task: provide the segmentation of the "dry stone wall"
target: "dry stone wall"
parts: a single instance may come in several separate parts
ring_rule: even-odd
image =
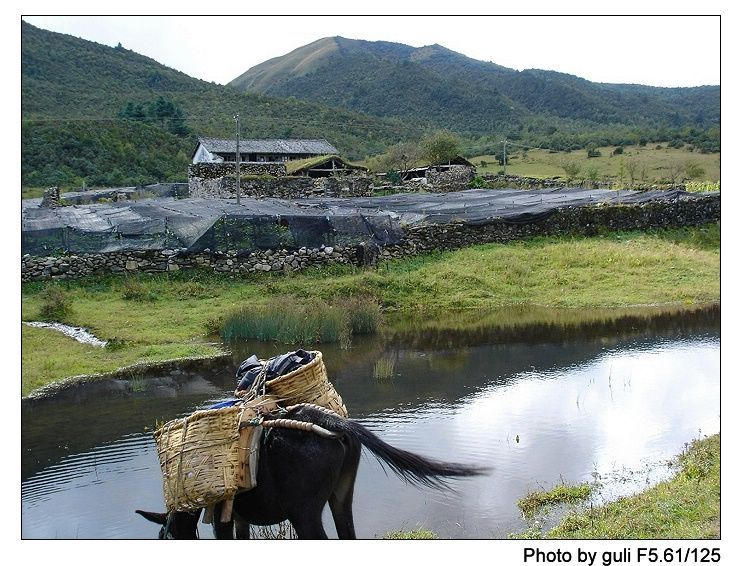
[[[721,220],[721,203],[719,195],[698,200],[613,206],[567,207],[557,210],[541,221],[527,224],[510,223],[502,221],[479,225],[456,223],[406,226],[403,243],[382,247],[365,243],[354,247],[332,247],[268,250],[247,253],[240,250],[190,253],[186,249],[79,254],[45,257],[26,255],[22,256],[21,275],[23,281],[76,278],[91,275],[113,273],[120,274],[142,272],[153,273],[198,268],[237,275],[259,272],[286,272],[299,271],[311,266],[334,264],[372,265],[380,259],[402,258],[438,250],[454,249],[481,243],[504,242],[542,235],[572,234],[590,236],[606,231],[628,230],[699,225]]]
[[[363,176],[351,175],[343,177],[331,177],[317,178],[286,176],[285,164],[258,164],[246,163],[241,165],[240,195],[252,198],[272,198],[295,199],[318,197],[351,197],[372,195],[371,179]],[[217,164],[207,163],[194,165],[189,168],[189,196],[201,198],[234,198],[236,194],[236,181],[233,164]],[[247,165],[281,165],[274,173],[244,173]]]
[[[471,167],[463,165],[452,165],[449,170],[442,171],[438,171],[432,168],[426,171],[426,190],[433,192],[447,192],[458,191],[466,189],[475,176],[475,170]]]

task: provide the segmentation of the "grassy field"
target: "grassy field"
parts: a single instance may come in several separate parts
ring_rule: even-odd
[[[186,271],[171,274],[93,278],[69,282],[28,283],[22,286],[22,320],[38,320],[53,287],[61,291],[69,308],[61,322],[86,327],[99,338],[113,341],[114,347],[102,349],[82,345],[48,330],[22,327],[22,389],[24,395],[40,385],[72,375],[107,371],[139,361],[157,361],[187,356],[219,353],[218,333],[227,315],[245,307],[292,300],[334,301],[338,298],[361,297],[375,299],[386,311],[444,314],[459,309],[485,310],[507,305],[538,305],[569,308],[669,304],[701,304],[720,299],[720,226],[716,224],[702,228],[640,233],[616,233],[594,238],[542,238],[507,244],[490,244],[385,263],[374,269],[335,267],[286,276],[260,275],[237,280],[210,272]]]
[[[720,182],[720,153],[706,154],[668,147],[667,143],[638,146],[626,146],[622,154],[614,155],[615,146],[598,148],[601,153],[600,157],[587,158],[587,150],[553,153],[547,150],[531,149],[524,151],[520,148],[514,147],[509,150],[511,154],[506,170],[508,174],[541,178],[555,177],[584,179],[590,177],[591,169],[594,169],[595,180],[609,180],[626,183],[630,181],[632,167],[635,182],[657,183],[669,181],[674,176],[679,183],[683,178],[688,178],[687,171],[689,164],[697,168],[691,172],[699,176],[695,180],[715,182]],[[495,174],[502,169],[495,155],[484,155],[470,158],[471,162],[476,165],[478,174]],[[564,163],[575,163],[580,169],[576,175],[568,175],[563,167]],[[487,164],[482,166],[482,160]]]
[[[562,523],[546,534],[547,538],[570,539],[699,539],[718,538],[720,534],[720,497],[721,493],[720,470],[720,433],[710,437],[695,441],[678,457],[679,471],[672,479],[634,496],[623,498],[604,506],[593,508],[586,512],[567,516]]]

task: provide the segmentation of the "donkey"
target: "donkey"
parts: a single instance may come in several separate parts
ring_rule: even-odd
[[[299,539],[327,539],[321,517],[324,506],[329,504],[338,536],[342,539],[356,539],[352,510],[353,493],[362,447],[366,447],[381,462],[385,463],[402,479],[413,485],[447,489],[447,478],[478,476],[487,473],[488,468],[435,461],[389,445],[361,424],[312,405],[300,405],[290,409],[285,419],[315,424],[327,433],[322,435],[291,428],[270,427],[265,429],[260,443],[256,488],[236,494],[233,505],[232,521],[221,524],[219,508],[214,513],[213,527],[216,538],[249,538],[249,525],[273,525],[288,519]],[[197,525],[202,510],[161,513],[136,510],[143,517],[162,526],[158,538],[192,539],[198,537]]]

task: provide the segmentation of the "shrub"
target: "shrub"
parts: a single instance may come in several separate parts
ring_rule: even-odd
[[[71,298],[67,292],[57,285],[48,285],[41,293],[41,305],[39,313],[39,319],[46,321],[52,321],[63,322],[68,318],[72,311],[71,302]]]
[[[570,178],[573,178],[580,174],[581,168],[580,164],[574,161],[566,161],[566,160],[562,162],[561,167]]]
[[[687,162],[685,165],[685,173],[688,178],[693,179],[698,179],[705,175],[705,169],[697,163],[693,162]]]
[[[598,168],[594,165],[589,165],[585,170],[585,178],[593,182],[597,181],[599,177],[599,173]]]
[[[623,146],[619,146],[615,148],[612,153],[614,155],[619,155],[624,153],[624,149]]]
[[[130,278],[126,278],[123,284],[122,297],[125,300],[145,302],[153,302],[158,299],[158,295],[153,288],[136,279]]]

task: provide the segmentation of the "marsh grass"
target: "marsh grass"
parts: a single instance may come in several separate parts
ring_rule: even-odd
[[[518,501],[518,506],[526,517],[532,517],[536,512],[545,507],[563,503],[575,503],[589,498],[594,487],[588,483],[583,483],[576,485],[569,485],[562,483],[547,491],[537,491],[529,493],[523,498]]]
[[[387,355],[380,358],[374,363],[373,375],[375,379],[384,380],[393,378],[396,364],[395,357]]]
[[[720,433],[709,437],[693,440],[677,458],[678,470],[674,477],[638,494],[622,498],[610,503],[567,515],[557,527],[539,536],[530,529],[517,538],[596,539],[707,539],[720,537],[720,504],[721,492],[720,469]]]
[[[383,537],[383,539],[392,540],[435,540],[439,538],[435,532],[423,528],[419,528],[411,531],[395,531],[386,533]]]
[[[348,347],[352,336],[359,334],[371,334],[377,331],[381,322],[381,313],[378,305],[369,299],[358,299],[337,301],[328,303],[318,299],[302,301],[289,297],[280,297],[265,305],[240,308],[227,314],[222,324],[221,335],[226,342],[241,340],[254,340],[287,344],[305,344],[338,343],[343,347]]]

